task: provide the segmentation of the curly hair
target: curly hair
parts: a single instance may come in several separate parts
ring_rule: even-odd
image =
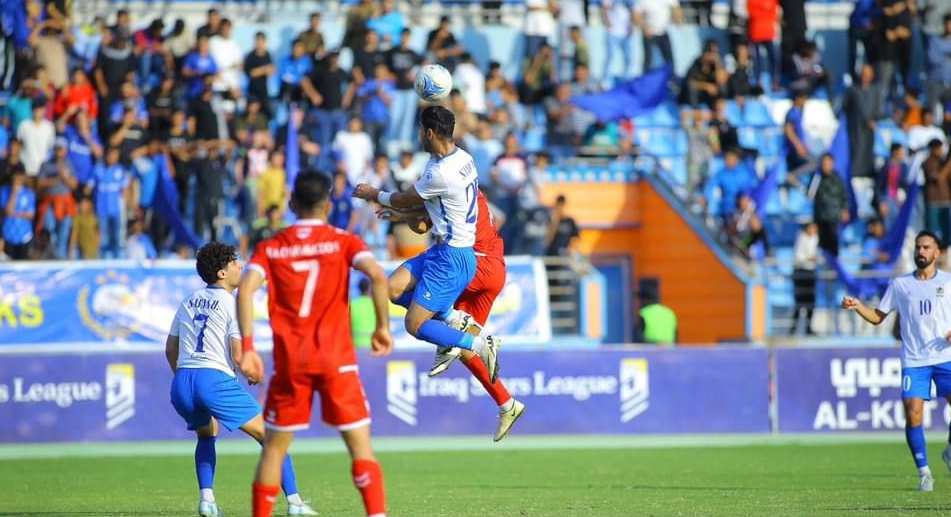
[[[237,259],[235,247],[216,242],[209,242],[200,248],[196,255],[196,269],[199,275],[207,284],[212,285],[219,281],[217,273],[221,270],[226,269],[229,263]]]

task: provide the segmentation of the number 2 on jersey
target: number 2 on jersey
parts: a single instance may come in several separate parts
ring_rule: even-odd
[[[204,342],[203,344],[204,335],[207,324],[208,314],[196,314],[194,317],[194,321],[201,324],[201,327],[197,335],[196,340],[196,352],[204,352]]]
[[[475,223],[477,219],[476,209],[477,205],[478,187],[478,181],[472,181],[467,188],[467,197],[470,201],[470,203],[467,214],[466,223]]]
[[[920,315],[929,315],[932,310],[932,304],[930,300],[919,300]]]
[[[313,298],[317,285],[319,273],[320,265],[318,260],[308,260],[304,261],[297,261],[290,263],[295,272],[307,272],[308,275],[304,287],[303,296],[300,305],[298,317],[305,318],[309,317],[312,308]]]

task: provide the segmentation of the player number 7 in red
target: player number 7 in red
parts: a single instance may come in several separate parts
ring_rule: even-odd
[[[313,298],[317,285],[319,273],[320,265],[318,260],[308,260],[304,261],[297,261],[290,263],[295,272],[306,272],[308,276],[305,283],[303,294],[299,310],[299,317],[304,318],[309,317],[312,307]]]

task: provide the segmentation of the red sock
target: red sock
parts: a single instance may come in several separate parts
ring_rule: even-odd
[[[279,486],[270,486],[252,483],[252,499],[253,517],[270,517],[275,504],[277,495],[280,489]]]
[[[352,472],[354,484],[361,494],[365,507],[368,516],[380,516],[385,515],[386,509],[384,483],[382,470],[376,461],[366,460],[354,460],[352,464]]]
[[[510,394],[503,384],[499,377],[495,383],[491,383],[488,371],[481,359],[477,356],[473,356],[467,361],[463,358],[463,362],[475,378],[479,380],[488,394],[493,398],[497,405],[501,406],[507,402],[512,398]]]

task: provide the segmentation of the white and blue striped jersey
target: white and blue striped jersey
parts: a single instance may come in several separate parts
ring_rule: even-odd
[[[231,339],[241,339],[237,321],[235,297],[224,289],[216,286],[211,286],[194,291],[181,303],[168,334],[179,337],[179,352],[177,368],[210,368],[219,370],[235,377],[231,355]]]
[[[425,201],[425,207],[433,225],[431,231],[434,236],[450,246],[460,248],[471,247],[475,244],[476,225],[478,214],[477,196],[478,192],[478,176],[472,157],[465,151],[457,147],[453,152],[441,158],[430,158],[423,173],[414,188]]]

